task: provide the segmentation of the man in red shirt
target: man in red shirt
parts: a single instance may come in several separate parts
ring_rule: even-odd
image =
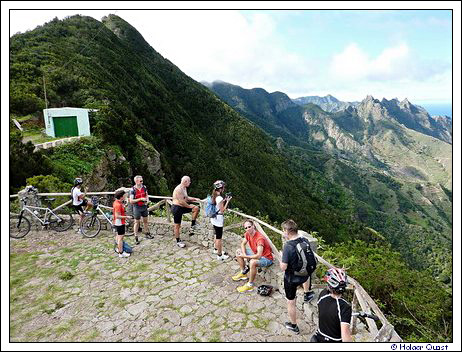
[[[244,285],[237,288],[238,292],[244,292],[254,290],[254,282],[256,275],[258,266],[262,267],[266,267],[273,264],[273,256],[271,247],[266,237],[257,231],[256,231],[254,222],[249,219],[244,222],[244,227],[246,231],[244,238],[241,244],[241,248],[236,251],[236,258],[240,266],[241,270],[239,273],[232,277],[233,281],[247,280],[247,273],[250,271],[249,281]],[[245,265],[247,260],[249,265]]]

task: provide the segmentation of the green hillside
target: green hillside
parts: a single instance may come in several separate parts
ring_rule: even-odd
[[[439,280],[450,284],[452,272],[452,200],[448,195],[452,187],[451,144],[407,128],[399,123],[400,116],[388,115],[382,103],[369,97],[356,107],[333,113],[324,112],[319,106],[311,103],[294,107],[279,93],[269,93],[261,89],[246,89],[223,82],[215,82],[209,86],[214,92],[249,119],[274,137],[282,138],[288,145],[285,151],[288,159],[296,160],[299,168],[311,168],[345,192],[349,207],[355,219],[381,232],[402,255],[413,268],[429,268]],[[285,107],[280,104],[278,110],[273,103],[273,94],[278,94],[279,101],[285,101]],[[299,173],[307,176],[311,172],[306,170]]]
[[[83,176],[87,190],[98,189],[112,190],[118,187],[130,185],[133,175],[142,174],[151,194],[170,194],[183,175],[190,175],[193,182],[189,193],[194,196],[205,197],[215,179],[225,179],[234,195],[232,205],[250,214],[266,216],[275,224],[292,217],[304,230],[317,231],[324,241],[331,245],[354,249],[354,239],[379,248],[388,248],[382,237],[368,229],[371,217],[379,224],[393,219],[384,217],[371,206],[369,196],[359,200],[352,188],[364,189],[366,177],[347,163],[338,163],[336,158],[320,150],[305,148],[305,143],[288,145],[273,137],[237,112],[208,89],[188,76],[148,45],[137,31],[119,17],[112,15],[100,22],[88,17],[75,16],[62,21],[54,20],[32,31],[13,36],[10,41],[10,118],[28,116],[40,120],[43,107],[43,80],[45,80],[49,107],[71,106],[98,109],[90,118],[92,137],[50,150],[33,153],[33,145],[20,143],[22,136],[16,132],[10,134],[10,192],[14,192],[26,184],[26,178],[48,174],[48,183],[56,177],[61,185],[70,183],[75,176]],[[430,302],[423,311],[416,308],[415,297],[405,295],[408,285],[391,279],[391,284],[412,309],[411,314],[390,305],[386,306],[386,314],[398,314],[394,323],[403,336],[415,339],[431,338],[428,329],[413,331],[406,319],[425,321],[429,329],[438,331],[434,338],[442,341],[451,338],[452,332],[441,327],[441,320],[450,321],[451,313],[441,308],[451,300],[451,294],[436,282],[430,272],[421,271],[422,280],[434,281],[434,286],[416,288],[416,294],[423,295],[430,292],[442,301]],[[296,114],[290,113],[280,120],[276,130],[291,136],[300,126]],[[359,270],[356,279],[367,282],[366,291],[380,282],[365,280],[367,273]],[[271,105],[277,112],[285,103],[280,94],[275,94]],[[397,254],[394,264],[406,273],[414,273]],[[386,302],[389,292],[376,290],[375,299]],[[362,256],[360,249],[349,254]],[[364,212],[357,211],[362,203]],[[388,233],[376,227],[386,237]],[[378,194],[374,201],[380,202]]]

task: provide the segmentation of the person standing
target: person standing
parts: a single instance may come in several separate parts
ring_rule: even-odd
[[[77,232],[79,234],[81,234],[81,225],[86,212],[92,207],[92,203],[85,198],[85,194],[81,188],[84,181],[80,178],[75,178],[74,185],[71,190],[72,199],[72,203],[73,207],[79,216],[79,226]]]
[[[229,196],[224,198],[225,185],[226,185],[224,181],[218,180],[213,185],[213,189],[211,197],[212,204],[215,204],[217,211],[218,211],[215,217],[211,217],[210,221],[214,228],[215,234],[215,249],[217,252],[217,260],[225,261],[230,256],[223,252],[222,237],[223,233],[224,221],[224,213],[227,209],[229,202],[233,197]]]
[[[352,312],[351,306],[342,296],[346,289],[347,283],[347,276],[344,269],[336,268],[332,268],[327,271],[324,281],[327,283],[327,288],[321,291],[317,304],[319,315],[318,329],[311,339],[311,342],[352,342],[350,327]]]
[[[134,178],[135,184],[130,191],[130,197],[129,201],[133,206],[133,216],[135,220],[134,227],[134,231],[136,238],[140,227],[140,219],[143,218],[143,223],[145,231],[146,238],[150,239],[155,238],[149,233],[148,218],[148,214],[147,203],[149,199],[148,194],[147,188],[143,183],[143,177],[137,174]]]
[[[125,252],[123,249],[123,242],[125,231],[125,226],[126,218],[129,218],[125,214],[125,209],[123,203],[126,197],[126,194],[124,190],[119,190],[115,192],[115,200],[113,204],[113,224],[116,230],[116,235],[117,253],[120,258],[125,257],[129,257],[130,253]]]
[[[192,202],[197,202],[201,200],[199,198],[189,197],[187,193],[187,188],[191,185],[191,180],[189,176],[183,176],[179,185],[175,187],[173,194],[173,202],[172,211],[174,218],[174,235],[178,247],[183,248],[185,247],[185,243],[180,240],[180,233],[182,217],[183,214],[192,212],[191,233],[193,234],[197,227],[196,220],[198,216],[199,212],[199,207],[195,205],[189,204]]]
[[[288,304],[288,309],[289,321],[284,324],[287,329],[297,334],[300,332],[296,318],[296,293],[298,286],[303,285],[305,293],[305,298],[313,297],[313,293],[309,291],[309,286],[308,281],[309,275],[305,276],[298,276],[294,274],[299,260],[297,252],[297,244],[304,242],[309,247],[309,241],[302,236],[298,236],[298,225],[292,220],[287,220],[281,224],[284,238],[288,241],[284,245],[280,267],[283,272],[284,270],[284,288],[285,294]]]

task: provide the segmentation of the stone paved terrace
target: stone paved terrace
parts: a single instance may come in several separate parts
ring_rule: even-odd
[[[317,318],[314,314],[311,320],[299,319],[301,335],[295,335],[284,328],[283,323],[287,320],[286,301],[281,293],[276,292],[270,297],[263,297],[254,292],[240,293],[235,289],[244,282],[233,282],[230,277],[238,271],[237,262],[233,260],[224,263],[216,261],[208,248],[186,241],[188,247],[181,249],[176,246],[171,233],[164,236],[157,235],[153,240],[143,239],[140,245],[134,247],[135,252],[130,258],[118,258],[113,251],[113,235],[108,231],[102,231],[96,238],[88,239],[78,235],[73,230],[63,233],[32,231],[23,239],[10,239],[10,342],[42,341],[54,342],[97,341],[116,342],[121,341],[170,342],[236,342],[243,341],[266,342],[306,342],[314,331]],[[134,237],[128,237],[127,242],[133,245]],[[263,284],[261,278],[256,284]],[[313,302],[307,308],[314,308]]]

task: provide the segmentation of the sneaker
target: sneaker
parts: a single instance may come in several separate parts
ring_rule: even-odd
[[[228,255],[225,253],[224,252],[221,256],[217,255],[217,260],[221,260],[222,261],[226,260],[230,258],[229,255]]]
[[[193,233],[198,230],[200,229],[198,228],[200,228],[198,224],[196,223],[195,225],[191,225],[190,231]]]
[[[213,254],[218,254],[218,251],[215,247],[213,250]]]
[[[248,291],[252,291],[254,289],[254,285],[249,285],[251,284],[247,283],[246,284],[237,288],[237,291],[242,293]]]
[[[76,232],[78,234],[83,234],[80,228],[78,228]]]
[[[310,292],[305,292],[304,295],[304,302],[307,303],[311,301],[314,297],[314,295],[315,295],[313,291],[308,291]]]
[[[299,326],[298,328],[297,324],[293,324],[289,322],[285,322],[284,325],[287,329],[295,333],[295,334],[299,334],[300,333]]]
[[[130,253],[126,253],[125,251],[122,253],[120,253],[118,254],[119,258],[128,257],[130,256]]]
[[[176,243],[178,247],[183,248],[186,246],[185,243],[184,243],[181,241]]]
[[[138,245],[141,243],[138,237],[136,235],[135,240],[135,244]]]
[[[233,282],[234,281],[247,280],[247,275],[243,274],[240,271],[239,273],[232,277]]]
[[[145,237],[148,239],[154,239],[154,236],[150,233],[146,233]]]

